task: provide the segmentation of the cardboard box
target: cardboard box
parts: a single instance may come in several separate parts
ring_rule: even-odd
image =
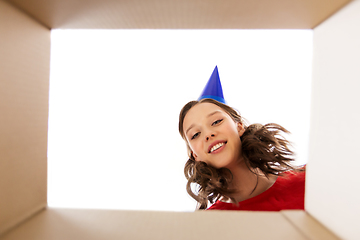
[[[289,2],[280,0],[266,1],[212,1],[210,5],[202,0],[169,2],[164,0],[140,1],[88,1],[76,0],[70,1],[50,0],[46,1],[32,0],[0,0],[0,239],[191,239],[195,238],[298,239],[360,239],[360,232],[357,226],[360,215],[358,187],[360,182],[356,172],[360,165],[357,152],[360,116],[358,109],[360,82],[359,64],[360,60],[360,1],[337,0],[331,1],[300,0]],[[47,134],[50,46],[50,32],[51,28],[138,28],[213,29],[224,28],[247,29],[314,29],[314,50],[311,129],[306,192],[306,211],[285,211],[272,213],[256,212],[196,212],[192,213],[53,209],[46,208],[47,182]]]

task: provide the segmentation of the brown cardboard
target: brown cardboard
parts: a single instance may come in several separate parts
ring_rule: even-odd
[[[316,28],[314,30],[312,101],[309,158],[306,188],[306,209],[313,216],[342,239],[360,239],[360,230],[359,226],[360,218],[360,196],[359,192],[360,180],[356,171],[360,168],[359,149],[360,142],[359,138],[360,132],[358,125],[360,121],[359,103],[360,99],[360,72],[359,68],[360,58],[360,0],[352,2]]]
[[[304,211],[290,210],[283,210],[285,211],[281,211],[281,212],[289,222],[293,224],[298,230],[302,232],[305,237],[306,235],[306,239],[313,240],[324,240],[322,239],[330,240],[334,240],[339,239],[339,238],[327,229],[320,223],[310,215]]]
[[[156,0],[136,1],[94,0],[90,1],[84,0],[8,0],[31,15],[50,28],[83,29],[196,29],[312,29],[351,0],[295,0],[291,1],[285,0],[273,0],[269,1],[255,0],[230,0],[226,1],[218,0],[211,1],[197,0]]]
[[[153,240],[214,239],[272,239],[276,240],[281,239],[308,239],[299,231],[279,212],[258,212],[216,211],[186,212],[167,212],[133,211],[92,210],[66,209],[55,209],[51,208],[42,212],[27,222],[16,229],[3,236],[2,240],[12,240],[19,239],[56,240],[65,239],[70,240],[85,239],[89,240],[102,239],[140,239]]]
[[[47,132],[49,76],[50,44],[50,31],[9,4],[1,0],[0,5],[0,234],[46,206],[47,200]]]
[[[4,0],[0,0],[0,189],[0,235],[31,216],[46,206],[46,161],[50,40],[50,28],[156,28],[264,28],[314,29],[314,74],[310,155],[307,173],[306,210],[321,223],[317,224],[303,212],[266,213],[262,212],[209,212],[182,213],[47,209],[6,234],[2,239],[110,239],[114,238],[153,239],[188,239],[204,237],[259,239],[315,239],[337,237],[320,228],[322,223],[342,239],[359,239],[360,233],[356,225],[359,221],[358,194],[359,178],[349,170],[359,168],[357,156],[359,130],[358,126],[359,78],[359,0],[352,2],[336,14],[323,22],[328,17],[350,1],[346,0],[325,1],[299,0],[290,3],[286,0],[214,2],[207,4],[200,0],[171,2],[163,0],[143,1],[129,1],[99,0],[94,1],[76,0],[71,1],[51,0],[7,0],[25,11],[24,13]],[[36,22],[33,18],[38,20],[48,27]]]

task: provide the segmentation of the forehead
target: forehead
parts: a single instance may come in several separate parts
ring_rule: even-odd
[[[183,126],[186,131],[186,127],[191,126],[189,125],[195,124],[202,119],[207,118],[209,114],[211,114],[215,112],[226,113],[222,108],[214,104],[205,102],[197,104],[191,108],[185,116]]]

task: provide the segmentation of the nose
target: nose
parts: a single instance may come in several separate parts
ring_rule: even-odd
[[[210,138],[211,136],[212,137],[216,136],[213,134],[211,134],[210,137],[209,137],[210,136],[206,136],[206,140],[207,142]]]

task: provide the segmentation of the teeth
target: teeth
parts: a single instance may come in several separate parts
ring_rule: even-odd
[[[226,143],[219,143],[215,145],[211,148],[210,153],[218,149],[224,145]]]

